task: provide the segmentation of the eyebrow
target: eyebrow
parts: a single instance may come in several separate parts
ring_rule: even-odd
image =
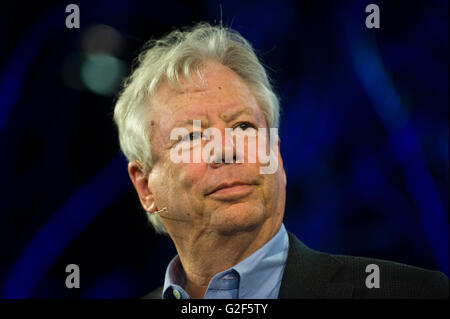
[[[253,114],[249,109],[245,108],[239,108],[238,110],[234,110],[225,112],[219,115],[219,117],[227,123],[228,123],[234,120],[243,114],[246,114],[251,116]],[[182,127],[188,125],[192,125],[193,123],[194,119],[186,119],[184,120],[180,120],[175,123],[175,127]],[[202,127],[206,127],[208,123],[208,119],[204,118],[202,119],[198,118],[194,120],[196,120],[201,120]]]
[[[241,108],[235,111],[230,111],[231,114],[226,114],[228,113],[222,114],[219,117],[228,123],[234,120],[243,114],[246,114],[251,116],[253,113],[247,108]]]
[[[196,118],[198,119],[189,119],[181,120],[176,122],[174,127],[183,127],[187,125],[193,125],[193,121],[196,120],[201,120],[202,127],[205,126],[204,122],[208,123],[208,120],[204,118],[205,119]]]

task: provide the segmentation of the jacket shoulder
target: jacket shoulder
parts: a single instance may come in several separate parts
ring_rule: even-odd
[[[428,270],[400,263],[380,259],[343,255],[330,254],[309,248],[293,234],[288,232],[289,236],[289,251],[280,291],[279,298],[380,298],[384,299],[393,298],[449,298],[449,284],[448,277],[441,272]]]
[[[373,258],[351,256],[345,255],[329,255],[337,260],[342,264],[342,268],[333,279],[334,282],[345,281],[351,283],[354,288],[353,295],[354,298],[449,298],[449,283],[448,278],[441,272],[428,270],[421,268],[396,262]],[[372,285],[366,281],[376,282],[377,280],[378,285]]]

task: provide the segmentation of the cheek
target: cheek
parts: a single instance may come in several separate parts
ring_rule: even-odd
[[[202,177],[203,177],[207,167],[205,163],[173,163],[170,159],[166,159],[163,164],[157,165],[153,168],[149,181],[149,187],[153,192],[157,201],[166,205],[179,205],[176,203],[184,203],[185,206],[187,201],[194,199],[195,193],[202,194],[202,186],[206,183],[202,183]]]
[[[263,175],[265,179],[264,184],[264,197],[267,199],[273,199],[277,198],[279,194],[280,194],[283,187],[285,187],[284,182],[284,177],[282,172],[279,168],[279,170],[273,174],[267,174]],[[273,195],[275,194],[276,196]]]
[[[206,169],[206,165],[203,163],[183,163],[175,165],[177,166],[173,169],[171,179],[173,182],[172,189],[176,189],[181,190],[185,192],[187,191],[190,193],[200,191],[194,188],[202,185],[201,180],[204,173]]]

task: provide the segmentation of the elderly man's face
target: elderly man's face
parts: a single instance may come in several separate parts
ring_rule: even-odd
[[[247,150],[244,151],[244,163],[207,163],[203,160],[199,163],[176,163],[171,160],[170,151],[178,141],[169,139],[173,128],[184,127],[192,133],[192,120],[201,120],[202,126],[218,128],[225,141],[225,128],[249,129],[268,128],[263,113],[255,98],[246,84],[237,74],[217,62],[207,61],[204,65],[203,72],[205,83],[204,89],[188,85],[183,94],[166,84],[161,85],[152,101],[153,105],[150,111],[150,132],[154,165],[148,177],[148,187],[158,208],[167,207],[169,211],[161,214],[164,225],[171,236],[192,236],[207,232],[215,232],[223,235],[252,230],[266,223],[278,227],[282,220],[284,208],[286,179],[279,150],[279,142],[274,149],[278,162],[278,170],[273,174],[260,174],[259,168],[264,164],[247,162]],[[219,187],[233,184],[242,184],[214,191]],[[193,76],[194,82],[199,79]]]

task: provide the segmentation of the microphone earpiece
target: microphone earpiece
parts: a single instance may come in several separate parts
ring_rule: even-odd
[[[162,209],[155,212],[155,214],[158,214],[164,212],[164,213],[168,211],[167,208],[168,207],[166,207],[162,208]]]

